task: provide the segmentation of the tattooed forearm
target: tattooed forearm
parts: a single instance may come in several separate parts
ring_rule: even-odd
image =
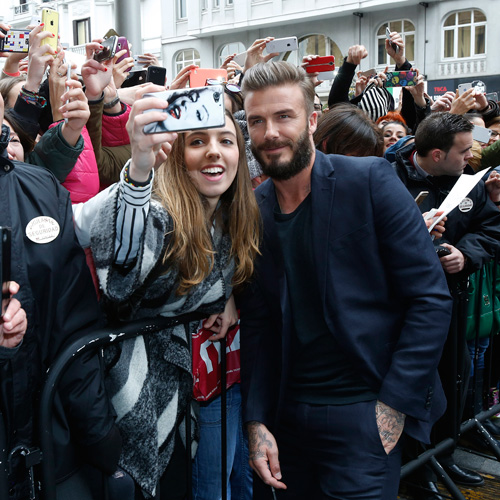
[[[273,445],[272,441],[269,440],[267,434],[267,428],[259,422],[253,421],[248,423],[249,453],[249,459],[254,460],[260,458],[265,458],[266,454],[265,449],[271,449]]]
[[[402,413],[388,406],[380,401],[377,401],[376,408],[376,416],[377,424],[380,436],[385,449],[388,453],[393,448],[398,441],[403,431],[405,419],[405,415]]]

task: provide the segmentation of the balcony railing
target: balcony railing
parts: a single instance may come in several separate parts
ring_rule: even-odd
[[[460,60],[438,63],[438,73],[440,77],[451,77],[465,75],[472,75],[486,72],[486,58],[476,58],[474,59]]]

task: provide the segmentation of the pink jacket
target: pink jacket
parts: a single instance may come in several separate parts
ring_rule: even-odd
[[[130,144],[130,140],[126,128],[126,126],[131,109],[129,105],[122,103],[125,108],[121,114],[115,115],[108,115],[103,112],[102,119],[102,147],[109,147],[120,146]]]
[[[77,160],[75,166],[66,178],[62,185],[69,191],[72,204],[87,201],[99,192],[99,179],[97,165],[92,144],[88,133],[85,126],[82,131],[82,136],[84,140],[84,148]],[[53,122],[50,127],[56,126],[58,124]]]

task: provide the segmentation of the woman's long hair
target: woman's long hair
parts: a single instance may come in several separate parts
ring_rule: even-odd
[[[207,215],[206,204],[203,196],[199,194],[187,171],[184,161],[185,139],[186,134],[179,134],[166,161],[158,170],[155,176],[154,195],[163,205],[173,220],[173,229],[169,245],[163,257],[169,268],[177,266],[179,277],[179,287],[176,293],[183,295],[189,292],[190,288],[202,282],[210,273],[214,264],[214,251],[210,232],[211,221]],[[232,282],[235,287],[243,284],[253,273],[254,265],[253,261],[258,251],[261,230],[260,213],[253,193],[246,160],[244,140],[238,125],[230,113],[225,114],[235,126],[239,156],[237,174],[232,184],[221,197],[215,216],[218,224],[222,224],[223,231],[229,234],[231,241],[231,255],[235,260],[236,267]]]

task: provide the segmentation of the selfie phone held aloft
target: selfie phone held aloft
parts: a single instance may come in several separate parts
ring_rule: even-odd
[[[237,63],[239,66],[244,67],[244,66],[246,59],[247,53],[246,51],[240,53],[235,56],[234,55],[233,61]]]
[[[157,66],[149,66],[147,69],[146,82],[150,82],[158,85],[165,86],[166,74],[166,68]]]
[[[418,207],[426,198],[429,194],[429,191],[421,191],[417,196],[415,199],[415,201],[417,204]]]
[[[400,87],[415,86],[417,83],[417,75],[416,71],[410,71],[396,71],[387,73],[387,80],[384,84],[385,87]]]
[[[56,10],[44,8],[42,11],[42,23],[44,23],[43,31],[48,31],[52,33],[55,37],[48,37],[42,40],[41,45],[47,44],[57,52],[58,38],[58,30],[59,14]]]
[[[324,56],[318,57],[310,61],[305,67],[306,73],[312,73],[333,72],[335,69],[335,59],[333,55],[329,56]]]
[[[6,35],[5,38],[0,38],[0,52],[28,53],[29,47],[29,30],[17,29],[7,29],[9,30],[0,29],[1,32]]]
[[[224,90],[223,85],[214,85],[197,88],[188,88],[184,89],[151,93],[147,93],[142,97],[155,97],[168,101],[169,105],[166,109],[161,110],[155,109],[145,111],[145,113],[152,111],[161,111],[167,113],[168,118],[163,121],[151,123],[144,127],[144,133],[149,134],[167,132],[177,132],[191,130],[223,127],[225,123]]]
[[[298,44],[297,37],[293,36],[294,37],[289,37],[281,38],[270,41],[266,44],[265,53],[269,54],[274,53],[279,53],[291,51],[298,50]]]
[[[205,86],[209,80],[217,80],[221,82],[227,82],[227,70],[223,69],[198,68],[190,70],[189,81],[189,86],[192,88]]]
[[[360,75],[368,78],[373,77],[377,75],[377,72],[375,68],[372,68],[372,69],[365,71],[363,71],[359,73]]]
[[[458,88],[458,93],[459,97],[461,95],[468,90],[472,88],[472,83],[462,83],[464,84],[459,84],[457,88]]]
[[[389,28],[387,26],[386,29],[386,36],[387,40],[391,41],[391,32]],[[399,52],[399,46],[396,44],[391,42],[391,45],[394,50],[395,50],[396,54]]]
[[[94,53],[93,59],[101,63],[111,59],[115,56],[118,40],[117,36],[111,36],[102,42],[103,49]]]
[[[122,50],[126,50],[126,53],[118,58],[115,63],[116,65],[124,59],[130,57],[130,51],[128,41],[125,37],[118,37],[116,50],[116,54]],[[129,72],[131,68],[129,68],[125,71]],[[115,30],[111,30],[109,31],[113,31]]]
[[[487,128],[475,125],[472,131],[472,135],[473,139],[479,142],[484,143],[488,143],[491,137],[492,130],[491,130]]]
[[[0,315],[3,316],[8,305],[10,294],[8,289],[11,278],[11,229],[9,228],[0,226],[0,282],[2,294],[1,300]]]

